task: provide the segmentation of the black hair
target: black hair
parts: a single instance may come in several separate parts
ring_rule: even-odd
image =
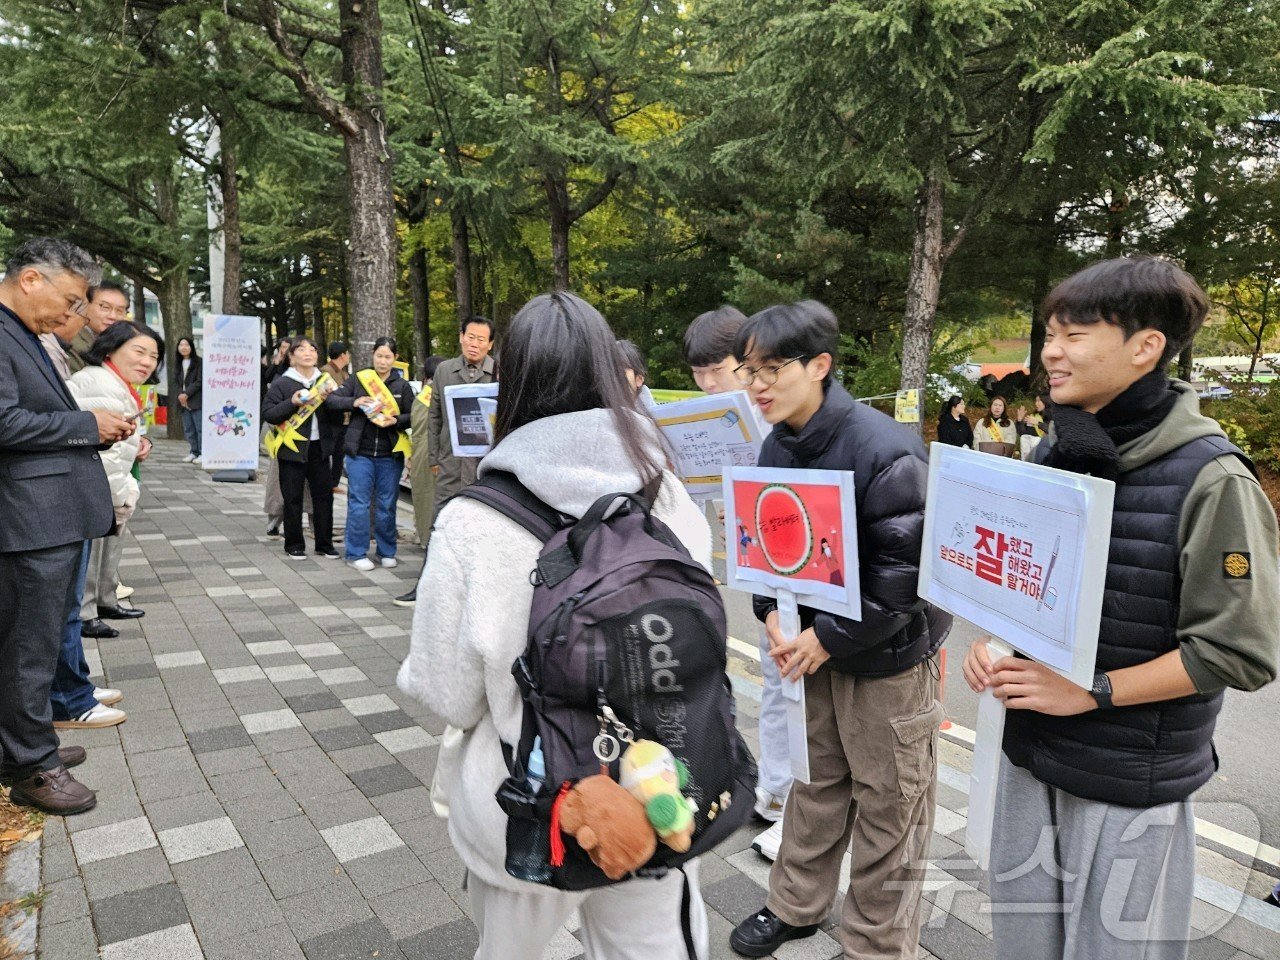
[[[963,398],[957,394],[953,394],[945,401],[939,414],[939,423],[945,422],[950,417],[957,406],[963,403]]]
[[[334,340],[329,343],[327,350],[328,359],[331,361],[336,359],[343,354],[348,352],[348,347],[345,342],[338,340]]]
[[[397,343],[394,337],[384,336],[376,339],[373,344],[371,350],[371,355],[380,347],[385,346],[389,348],[392,353],[398,356]]]
[[[96,284],[88,288],[87,299],[91,302],[95,300],[98,293],[104,290],[108,290],[117,292],[124,296],[127,304],[129,301],[129,295],[123,286],[119,283],[115,281],[107,279],[102,279]]]
[[[616,342],[619,360],[625,370],[630,369],[640,380],[647,380],[648,376],[647,363],[638,347],[632,340],[623,339]]]
[[[163,357],[164,342],[160,334],[148,326],[132,321],[118,321],[105,329],[102,333],[98,334],[92,345],[85,355],[85,363],[101,366],[109,356],[129,341],[140,336],[149,336],[154,340],[159,357]]]
[[[315,342],[309,338],[304,336],[300,336],[293,339],[289,348],[288,357],[291,367],[294,352],[302,345],[310,345],[317,353],[317,361],[319,356],[319,351]]]
[[[499,363],[500,388],[495,429],[495,446],[521,427],[544,418],[584,410],[609,409],[629,458],[641,477],[646,495],[654,496],[661,481],[663,461],[656,439],[645,427],[653,422],[637,407],[635,395],[626,380],[620,364],[614,334],[598,311],[579,296],[567,291],[541,295],[528,302],[514,317],[504,339],[504,347]]]
[[[1081,270],[1059,283],[1047,296],[1042,307],[1042,316],[1067,323],[1084,325],[1105,322],[1119,327],[1127,339],[1142,330],[1154,329],[1164,334],[1167,342],[1160,366],[1172,361],[1190,343],[1208,315],[1210,303],[1207,295],[1192,277],[1171,261],[1148,256],[1134,256],[1103,261]]]
[[[423,370],[423,381],[431,381],[438,366],[447,358],[437,355],[432,355],[425,360]]]
[[[479,315],[472,315],[461,321],[459,329],[460,334],[465,334],[469,326],[475,324],[487,326],[489,331],[489,337],[491,341],[495,339],[496,335],[496,327],[493,321],[486,317]]]
[[[808,300],[790,304],[774,305],[752,315],[739,331],[733,353],[739,360],[743,360],[750,354],[754,354],[757,361],[786,361],[796,357],[807,361],[823,353],[831,354],[833,361],[833,370],[839,343],[838,321],[830,309],[816,300]]]
[[[716,365],[732,356],[739,356],[735,353],[738,334],[741,328],[747,321],[747,317],[734,306],[723,305],[717,309],[699,315],[688,327],[683,337],[683,351],[685,362],[691,367],[704,367]]]
[[[178,339],[175,348],[174,362],[177,368],[180,369],[181,363],[184,358],[180,355],[179,348],[184,341],[189,344],[191,351],[190,359],[194,361],[200,358],[194,341],[191,337],[183,336]]]
[[[1050,394],[1048,392],[1036,395],[1044,405],[1044,409],[1040,415],[1042,420],[1042,424],[1046,429],[1053,419],[1053,403]]]
[[[991,410],[998,399],[1003,405],[1002,413],[998,422],[1000,426],[1005,427],[1010,426],[1011,422],[1009,415],[1009,406],[1006,398],[998,394],[991,396],[989,401],[987,414],[982,419],[979,423],[989,426],[992,424]]]

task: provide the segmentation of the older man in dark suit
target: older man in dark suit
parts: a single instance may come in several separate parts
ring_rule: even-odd
[[[70,314],[84,312],[88,285],[99,281],[99,269],[85,252],[63,240],[39,239],[25,243],[12,254],[0,290],[0,612],[0,776],[11,785],[11,800],[64,816],[93,808],[97,796],[71,776],[65,764],[83,759],[83,751],[60,751],[50,709],[50,689],[61,642],[62,628],[75,597],[77,571],[84,541],[104,535],[113,525],[112,501],[98,450],[133,434],[135,423],[109,411],[80,411],[38,338],[62,325]]]

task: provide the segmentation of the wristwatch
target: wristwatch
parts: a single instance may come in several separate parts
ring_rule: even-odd
[[[1111,682],[1106,672],[1100,672],[1095,675],[1091,692],[1100,709],[1109,709],[1113,708],[1112,697],[1113,692]]]

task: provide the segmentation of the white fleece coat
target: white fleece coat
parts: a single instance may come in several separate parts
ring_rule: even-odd
[[[89,365],[76,372],[66,383],[80,408],[84,410],[102,409],[128,416],[137,413],[138,407],[125,383],[110,370],[102,366]],[[125,440],[115,443],[99,455],[109,483],[113,503],[118,519],[123,511],[131,515],[136,507],[140,492],[138,482],[130,475],[141,445],[141,434],[136,432]]]
[[[398,674],[398,685],[451,725],[466,731],[457,777],[449,790],[449,835],[467,868],[491,885],[524,892],[533,886],[510,877],[504,869],[506,818],[493,796],[507,774],[499,743],[519,741],[523,705],[510,666],[525,649],[532,594],[529,577],[542,545],[523,528],[476,501],[454,500],[437,517],[427,561],[419,586],[409,653]],[[479,467],[480,476],[493,469],[511,472],[540,499],[568,515],[580,518],[597,498],[608,493],[640,489],[640,478],[625,452],[609,411],[591,410],[542,419],[515,431],[488,454]],[[654,513],[668,525],[698,562],[710,570],[711,536],[705,519],[674,475],[665,472]]]

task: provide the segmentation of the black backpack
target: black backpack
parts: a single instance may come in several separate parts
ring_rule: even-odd
[[[545,544],[530,578],[534,586],[527,647],[511,669],[525,701],[520,743],[503,747],[510,775],[495,797],[508,817],[506,869],[512,876],[565,890],[587,890],[612,883],[569,835],[552,858],[552,807],[562,788],[606,769],[617,780],[619,755],[631,739],[660,741],[682,762],[690,775],[682,793],[696,805],[692,846],[681,854],[660,843],[654,856],[636,875],[657,877],[718,845],[747,820],[754,800],[757,765],[736,727],[735,707],[727,674],[726,617],[714,580],[636,493],[601,496],[577,523],[544,505],[511,475],[492,471],[457,495],[482,502],[524,527]],[[530,784],[528,761],[536,737],[540,741],[546,776]]]

